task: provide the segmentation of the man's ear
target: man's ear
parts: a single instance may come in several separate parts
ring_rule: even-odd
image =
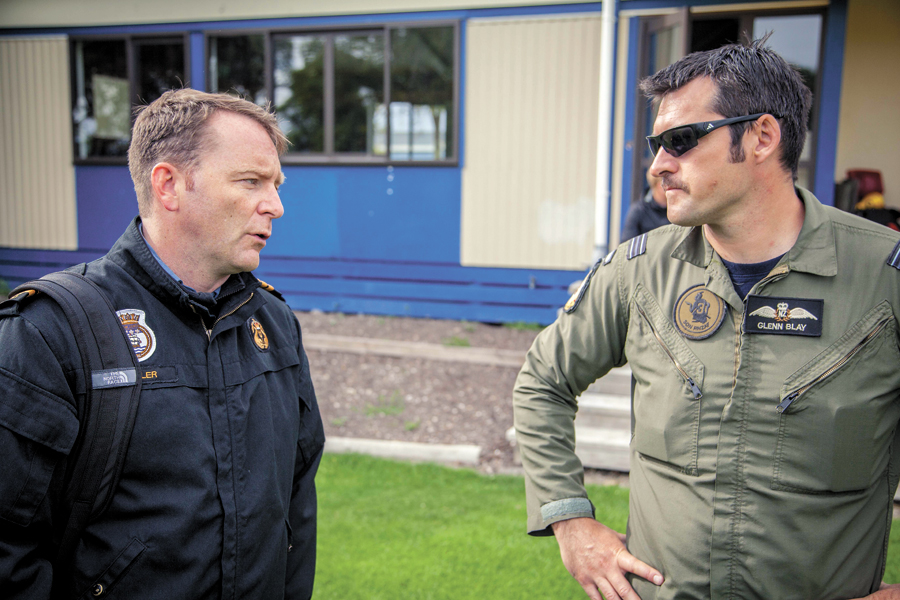
[[[752,129],[755,135],[752,153],[755,158],[757,163],[761,163],[773,157],[778,161],[780,157],[776,152],[781,142],[781,130],[780,125],[775,117],[769,114],[766,114],[761,117],[753,124]]]
[[[162,162],[155,165],[151,171],[150,179],[154,197],[166,211],[178,211],[181,197],[186,187],[185,184],[185,174],[175,166],[169,163]]]

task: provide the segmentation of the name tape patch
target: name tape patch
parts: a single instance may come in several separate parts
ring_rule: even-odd
[[[824,299],[773,297],[750,295],[747,299],[746,315],[744,321],[744,331],[748,333],[820,337],[822,330],[822,321],[824,310]]]
[[[92,389],[100,389],[131,386],[136,384],[136,371],[134,367],[126,368],[92,371],[91,375],[92,385]]]

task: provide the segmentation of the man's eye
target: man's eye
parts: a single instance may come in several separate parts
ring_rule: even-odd
[[[249,179],[245,179],[241,181],[246,182],[252,185],[256,185],[258,183],[258,179],[250,178]]]

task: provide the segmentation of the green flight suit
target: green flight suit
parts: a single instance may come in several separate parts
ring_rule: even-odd
[[[797,243],[742,302],[725,267],[699,229],[669,226],[647,233],[645,252],[635,252],[637,238],[594,266],[579,303],[538,336],[517,379],[514,396],[516,434],[525,470],[529,533],[551,536],[550,523],[593,513],[583,485],[583,469],[573,450],[576,397],[610,369],[629,363],[633,372],[630,500],[627,546],[632,554],[661,571],[667,580],[661,588],[634,576],[632,582],[641,599],[706,598],[823,600],[864,596],[877,589],[883,575],[894,494],[900,474],[900,359],[897,318],[900,307],[900,272],[887,262],[900,263],[900,233],[823,205],[809,191],[797,189],[807,212]],[[679,298],[692,299],[699,284],[725,313],[720,327],[703,339],[689,339],[672,317]],[[797,309],[793,319],[787,306],[820,299],[818,313]],[[819,337],[784,333],[787,326],[822,330]],[[757,327],[781,328],[776,333],[749,333]],[[777,308],[782,319],[758,317]],[[748,302],[758,307],[748,320]]]

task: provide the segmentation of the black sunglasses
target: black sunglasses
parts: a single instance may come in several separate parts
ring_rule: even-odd
[[[768,113],[758,113],[750,115],[678,126],[667,130],[658,135],[646,137],[651,153],[655,158],[661,146],[673,157],[678,157],[697,146],[700,138],[721,127],[740,122],[755,120]]]

